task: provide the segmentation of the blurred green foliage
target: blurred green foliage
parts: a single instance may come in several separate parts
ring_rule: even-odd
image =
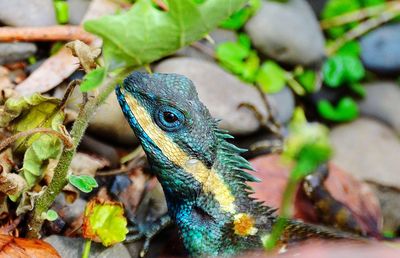
[[[247,21],[261,6],[261,0],[249,0],[245,7],[242,8],[237,11],[231,15],[228,19],[221,23],[220,27],[226,29],[237,30],[243,27],[243,26]]]

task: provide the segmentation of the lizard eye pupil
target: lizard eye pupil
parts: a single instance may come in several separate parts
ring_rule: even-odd
[[[165,121],[169,123],[173,123],[177,121],[178,119],[178,117],[174,114],[170,112],[167,111],[163,113],[163,117]]]
[[[183,113],[179,110],[174,107],[166,105],[162,106],[157,109],[154,115],[154,119],[157,125],[162,129],[169,132],[175,131],[179,129],[184,125],[185,117]]]

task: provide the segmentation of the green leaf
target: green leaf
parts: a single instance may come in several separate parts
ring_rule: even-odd
[[[106,69],[103,67],[99,67],[86,74],[81,85],[80,86],[80,90],[83,92],[87,92],[96,88],[101,85],[105,78],[107,73]]]
[[[243,26],[252,15],[260,8],[261,4],[261,0],[250,0],[246,6],[233,13],[228,19],[221,23],[220,27],[224,28],[225,29],[237,30],[243,27]]]
[[[259,71],[256,80],[257,82],[260,86],[263,92],[273,94],[271,93],[276,93],[280,91],[284,88],[286,81],[286,71],[279,66],[278,64],[273,61],[267,61],[265,62],[264,62]]]
[[[260,62],[260,60],[256,52],[252,50],[248,58],[245,60],[244,65],[242,70],[241,75],[244,80],[248,82],[254,82],[259,68]]]
[[[358,117],[359,115],[359,109],[357,103],[352,99],[348,97],[344,97],[346,98],[341,99],[338,104],[335,108],[330,102],[326,100],[322,100],[317,104],[317,108],[319,113],[323,118],[336,122],[344,122],[351,121]]]
[[[246,3],[246,0],[207,1],[198,5],[193,1],[186,1],[164,0],[170,9],[166,12],[158,10],[152,5],[152,0],[138,0],[129,11],[120,14],[109,16],[104,16],[98,19],[85,22],[84,26],[87,31],[97,35],[103,39],[103,52],[106,64],[112,72],[115,68],[127,67],[135,68],[152,62],[173,53],[179,49],[201,38]]]
[[[365,87],[360,83],[356,83],[358,82],[349,84],[349,88],[355,93],[361,97],[366,97],[367,93]]]
[[[90,239],[94,241],[101,242],[105,246],[109,246],[114,244],[120,242],[124,241],[128,232],[127,225],[127,221],[124,215],[124,211],[123,207],[120,203],[108,201],[102,201],[98,199],[93,199],[87,204],[84,215],[83,226],[83,236]]]
[[[307,93],[311,93],[315,92],[316,88],[315,90],[317,76],[315,71],[311,70],[305,70],[302,74],[298,75],[297,78],[298,81],[303,87],[306,91]]]
[[[358,57],[350,55],[345,55],[341,54],[332,57],[327,60],[324,64],[322,69],[324,78],[324,82],[329,86],[335,88],[340,86],[346,83],[353,83],[358,81],[362,79],[365,75],[365,70],[363,65],[361,61]]]
[[[49,210],[45,213],[45,218],[43,218],[49,221],[55,221],[58,217],[58,216],[57,212],[51,209]]]
[[[55,98],[45,97],[39,94],[35,94],[29,97],[13,98],[8,99],[0,113],[0,127],[6,127],[14,133],[26,131],[39,127],[44,128],[51,128],[57,131],[61,132],[61,128],[65,117],[63,112],[60,108],[60,100]],[[61,142],[55,135],[47,135],[40,132],[29,137],[21,137],[15,142],[14,147],[16,152],[24,153],[22,170],[21,174],[26,181],[29,189],[37,183],[43,176],[44,172],[48,166],[50,160],[57,159],[63,147]],[[15,201],[21,193],[12,197]]]
[[[70,175],[68,178],[70,184],[77,188],[81,191],[85,193],[88,193],[92,191],[94,187],[95,188],[99,186],[98,185],[96,181],[93,177],[86,175],[82,175],[78,176],[74,175]]]
[[[68,23],[69,19],[69,7],[68,2],[64,1],[57,0],[53,2],[55,3],[54,4],[57,21],[60,24],[64,24]]]
[[[291,161],[295,161],[295,166],[292,172],[291,177],[297,180],[312,172],[322,163],[328,160],[332,153],[332,148],[329,139],[329,132],[328,128],[321,124],[315,123],[308,123],[305,117],[304,112],[301,108],[296,108],[291,122],[289,126],[289,134],[285,141],[285,146],[283,154],[283,157]]]
[[[357,41],[353,40],[353,41],[348,42],[339,49],[337,53],[341,55],[356,56],[360,56],[361,52],[361,44]]]

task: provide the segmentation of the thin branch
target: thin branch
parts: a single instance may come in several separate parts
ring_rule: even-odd
[[[400,3],[398,3],[391,8],[387,10],[377,17],[371,18],[367,20],[358,26],[344,34],[343,36],[339,38],[334,42],[327,48],[327,53],[329,57],[333,54],[345,44],[350,41],[356,39],[361,36],[375,28],[379,27],[379,26],[392,20],[400,15]]]
[[[93,41],[95,37],[84,30],[81,26],[62,25],[43,27],[0,27],[0,41],[5,42],[24,41],[28,42],[37,41],[65,41],[80,40],[84,42],[89,43]]]
[[[15,141],[21,138],[30,136],[37,133],[44,133],[51,134],[55,136],[61,140],[66,148],[69,149],[73,148],[74,145],[71,138],[68,136],[53,129],[49,128],[35,128],[30,130],[17,133],[3,140],[0,144],[0,152],[2,151]]]
[[[359,21],[376,16],[387,10],[392,8],[395,6],[400,4],[397,0],[393,2],[385,3],[380,5],[372,6],[360,9],[353,12],[346,13],[335,17],[324,20],[323,19],[320,23],[321,27],[325,30],[330,28],[335,27],[341,26],[346,24]]]
[[[42,213],[48,210],[58,194],[61,192],[68,182],[67,177],[68,169],[78,146],[88,126],[89,121],[93,116],[100,105],[104,102],[114,89],[116,84],[124,78],[128,74],[129,70],[124,70],[112,77],[107,77],[99,88],[104,89],[97,97],[90,99],[80,111],[77,118],[74,123],[70,133],[75,147],[70,150],[64,149],[61,155],[57,165],[54,171],[54,175],[52,180],[42,195],[41,195],[36,199],[34,209],[28,221],[28,228],[31,230],[27,233],[27,237],[34,238],[40,237],[40,232],[43,222]]]
[[[66,92],[64,94],[63,98],[60,103],[60,110],[63,110],[65,107],[67,103],[67,101],[71,95],[76,86],[80,85],[81,81],[82,80],[73,80],[68,84]]]

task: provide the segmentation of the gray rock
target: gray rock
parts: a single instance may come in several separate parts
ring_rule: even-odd
[[[220,127],[227,130],[236,135],[242,135],[254,132],[260,127],[260,123],[255,117],[253,113],[247,109],[243,108],[238,109],[239,104],[248,102],[251,103],[264,115],[266,115],[266,111],[262,101],[256,89],[250,85],[244,83],[225,71],[216,64],[191,58],[171,58],[160,63],[155,69],[156,72],[167,73],[176,73],[184,75],[191,79],[195,84],[201,100],[209,109],[212,115],[216,118],[223,119],[220,123]],[[271,96],[271,102],[278,114],[278,118],[286,119],[290,116],[294,105],[293,95],[287,92]]]
[[[0,43],[0,65],[12,62],[23,60],[31,56],[36,53],[37,49],[36,45],[32,43]]]
[[[84,213],[85,208],[87,201],[83,199],[79,198],[77,199],[72,203],[67,202],[65,196],[65,194],[59,194],[56,198],[54,204],[53,202],[52,209],[53,209],[57,212],[62,220],[69,224],[73,222],[80,216]]]
[[[84,243],[84,239],[80,238],[72,238],[54,235],[51,235],[43,240],[47,242],[53,246],[63,258],[76,257],[81,257],[83,249]],[[101,245],[102,244],[92,242],[91,246],[90,257],[102,258],[116,257],[121,258],[131,258],[131,256],[126,248],[123,244],[119,243],[110,247],[106,248]]]
[[[400,72],[400,23],[392,24],[386,25],[380,28],[373,31],[361,38],[360,42],[362,50],[361,57],[366,67],[371,70],[379,73],[386,74],[391,74]]]
[[[361,114],[368,116],[374,117],[388,124],[394,128],[398,135],[400,135],[400,114],[399,116],[400,108],[400,85],[394,82],[375,82],[364,85],[366,89],[367,93],[366,97],[360,104],[360,108]]]
[[[0,0],[0,21],[5,24],[10,26],[23,27],[27,26],[32,27],[48,26],[57,24],[55,14],[55,10],[53,4],[53,0]]]
[[[75,25],[79,25],[82,21],[84,16],[85,15],[90,3],[90,0],[68,0],[69,8],[69,24]]]
[[[96,113],[90,122],[88,130],[90,134],[98,137],[102,139],[107,139],[122,145],[131,146],[137,144],[137,139],[125,118],[121,110],[115,94],[111,93],[105,103],[99,107]],[[82,94],[77,87],[73,92],[68,103],[68,108],[78,112],[82,98]],[[54,95],[58,97],[64,96],[65,88],[58,87]],[[90,97],[94,93],[89,93]]]
[[[397,188],[385,187],[377,184],[369,183],[369,185],[379,199],[383,217],[383,228],[382,232],[389,231],[393,231],[397,230],[400,226],[400,190]]]
[[[273,1],[264,1],[261,8],[256,15],[251,18],[247,23],[244,30],[249,34],[256,48],[261,52],[279,61],[291,64],[297,64],[308,65],[316,63],[324,58],[324,47],[325,41],[318,22],[313,11],[309,5],[305,0],[290,0],[286,3],[281,3]]]
[[[314,11],[317,15],[317,16],[321,16],[320,15],[322,12],[325,5],[328,1],[329,0],[308,0],[306,1],[310,4]]]
[[[365,118],[361,118],[351,123],[343,125],[341,125],[333,129],[330,136],[334,149],[334,153],[333,162],[358,178],[362,180],[369,180],[387,186],[400,187],[399,169],[400,167],[400,142],[398,136],[388,127],[374,120]]]

